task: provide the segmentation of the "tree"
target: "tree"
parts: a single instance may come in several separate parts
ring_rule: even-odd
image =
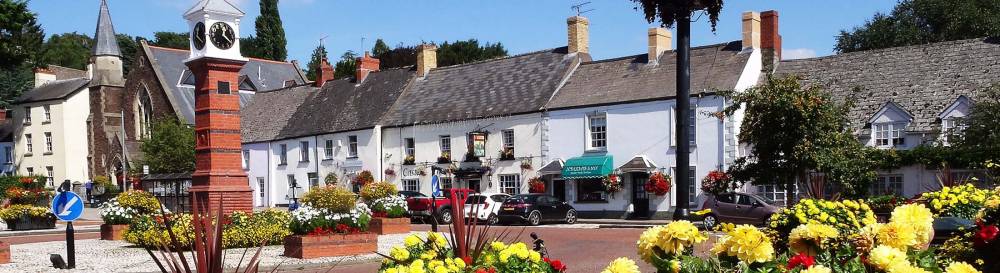
[[[740,110],[745,111],[738,140],[750,147],[749,155],[738,159],[728,170],[736,180],[758,184],[775,184],[784,187],[788,197],[792,199],[795,180],[806,182],[809,170],[824,172],[826,181],[840,185],[846,195],[857,195],[875,179],[875,166],[867,155],[869,151],[857,141],[849,129],[846,120],[849,104],[839,104],[833,101],[830,95],[816,86],[802,87],[796,77],[768,77],[764,83],[743,92],[726,94],[732,99],[732,103],[722,111],[727,116],[732,116]],[[815,195],[823,189],[822,185],[808,184],[809,192]]]
[[[93,39],[86,35],[80,34],[76,32],[71,33],[57,34],[50,37],[43,46],[39,64],[50,64],[82,70],[86,69],[91,53]]]
[[[255,23],[256,31],[256,38],[254,46],[258,47],[261,58],[279,61],[285,61],[287,57],[287,43],[278,7],[278,0],[260,0],[259,4],[260,8],[260,14],[256,19]]]
[[[0,108],[8,109],[13,101],[23,93],[31,90],[34,86],[34,76],[31,69],[25,65],[24,67],[16,68],[0,68]]]
[[[259,45],[259,40],[252,35],[245,38],[240,38],[240,49],[243,56],[254,58],[263,58],[265,57],[263,52]]]
[[[117,34],[116,37],[117,42],[122,55],[123,70],[123,74],[127,76],[135,60],[137,53],[140,49],[140,45],[138,41],[144,38],[140,37],[134,37],[124,34]]]
[[[31,63],[37,61],[39,51],[42,47],[45,35],[41,28],[37,22],[36,14],[30,11],[27,6],[27,1],[21,0],[0,0],[0,68],[5,69],[10,69],[19,68],[26,62]]]
[[[974,103],[969,114],[962,122],[965,128],[961,133],[957,135],[959,139],[956,146],[966,154],[970,155],[973,162],[981,164],[991,160],[994,163],[1000,163],[1000,120],[1000,84],[995,84],[984,90],[977,96],[973,99]]]
[[[349,50],[342,55],[340,60],[334,65],[335,71],[335,75],[334,77],[338,79],[343,78],[354,76],[356,70],[357,64],[356,60],[357,56],[353,51]]]
[[[381,38],[380,38],[376,40],[376,41],[371,52],[373,56],[378,56],[386,54],[390,52],[391,50]]]
[[[324,45],[318,45],[314,50],[311,56],[310,61],[307,66],[307,72],[306,74],[308,79],[313,81],[317,79],[320,72],[320,66],[323,60],[328,54],[326,50]]]
[[[443,66],[448,66],[473,62],[507,56],[507,52],[500,43],[486,44],[481,47],[477,39],[470,39],[465,41],[456,41],[452,43],[444,42],[439,48],[437,52],[438,65]]]
[[[863,25],[848,31],[843,29],[837,37],[836,51],[842,53],[875,49],[931,43],[945,41],[995,36],[1000,35],[1000,1],[990,0],[904,0],[899,2],[889,14],[877,13]]]
[[[386,52],[374,54],[374,57],[379,59],[381,68],[385,69],[402,67],[415,65],[417,52],[416,47],[399,44],[393,49]]]
[[[144,154],[143,164],[148,165],[153,173],[172,173],[189,172],[195,170],[195,134],[193,128],[183,124],[173,118],[166,118],[154,122],[150,137],[142,142],[141,149]]]
[[[150,45],[169,48],[188,50],[190,49],[190,37],[189,33],[185,32],[154,32],[154,38]]]

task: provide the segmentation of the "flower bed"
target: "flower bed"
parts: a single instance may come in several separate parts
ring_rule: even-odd
[[[284,241],[284,249],[286,256],[298,258],[308,258],[362,254],[374,251],[377,247],[377,235],[368,233],[372,218],[370,209],[366,204],[357,202],[357,196],[348,190],[340,187],[326,187],[312,189],[304,195],[302,206],[291,213],[290,229],[294,235],[286,237]],[[381,194],[371,187],[379,187],[373,183],[368,183],[369,194]]]
[[[315,235],[297,235],[287,236],[284,240],[284,256],[293,258],[306,259],[324,257],[347,256],[371,253],[377,250],[377,235],[373,233],[356,233],[354,234],[337,234]]]
[[[387,273],[418,272],[468,273],[477,272],[518,272],[551,273],[564,272],[567,268],[560,261],[542,257],[541,253],[532,250],[526,245],[520,242],[509,244],[498,241],[493,241],[482,246],[477,253],[470,253],[470,257],[458,257],[456,251],[449,244],[449,240],[439,233],[428,232],[423,238],[416,235],[411,235],[405,238],[403,246],[394,246],[386,256],[379,271]]]
[[[6,222],[8,229],[17,231],[41,229],[51,229],[55,228],[56,217],[50,212],[48,208],[38,206],[23,204],[10,205],[6,208],[0,209],[0,219]]]
[[[228,248],[237,248],[256,247],[262,244],[269,245],[279,244],[291,233],[288,228],[290,221],[290,214],[282,210],[270,209],[253,213],[239,212],[234,212],[223,219],[223,247]],[[164,215],[138,215],[131,223],[122,235],[122,239],[130,243],[146,247],[155,247],[169,244],[171,239],[164,223]],[[192,223],[193,216],[189,214],[173,214],[165,216],[170,218],[173,224],[171,228],[178,240],[178,248],[183,248],[190,245],[194,237],[194,227]]]
[[[369,227],[369,231],[378,234],[389,234],[408,233],[410,230],[410,223],[409,218],[404,218],[408,209],[407,203],[404,197],[399,195],[395,185],[387,182],[377,182],[369,184],[362,188],[361,193],[362,198],[371,210],[372,214],[372,218]]]
[[[129,225],[125,224],[119,224],[115,225],[109,224],[102,224],[100,227],[100,240],[110,240],[115,241],[122,240],[126,231],[127,231]]]
[[[157,215],[161,213],[160,204],[156,198],[150,193],[142,191],[126,191],[100,205],[102,221],[104,222],[101,227],[101,240],[122,240],[124,235],[132,221],[142,215]],[[165,208],[163,211],[169,213]]]
[[[938,191],[923,193],[916,201],[926,204],[936,216],[950,216],[971,219],[975,218],[976,214],[983,206],[984,201],[988,198],[990,191],[976,188],[973,184],[958,185],[960,186],[950,187],[946,186]]]
[[[855,200],[831,201],[811,199],[804,199],[790,208],[781,210],[773,215],[768,221],[768,233],[779,249],[787,247],[787,239],[793,229],[803,224],[810,223],[827,224],[836,228],[842,234],[847,235],[860,233],[862,227],[875,224],[876,218],[874,213],[866,202],[862,200]]]

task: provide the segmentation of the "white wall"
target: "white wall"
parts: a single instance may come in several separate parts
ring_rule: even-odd
[[[244,167],[247,173],[251,189],[253,190],[253,202],[255,206],[264,207],[273,206],[276,199],[271,192],[274,188],[270,183],[274,180],[269,171],[271,165],[269,153],[269,143],[265,142],[261,143],[251,143],[242,145],[244,151],[249,152],[250,156],[248,165]],[[264,187],[260,187],[257,179],[264,179]],[[264,191],[264,196],[261,198],[261,191]]]
[[[83,182],[88,180],[89,176],[87,157],[89,153],[87,123],[90,103],[87,89],[78,91],[65,100],[57,100],[24,104],[13,106],[14,138],[15,158],[18,174],[27,175],[27,168],[32,167],[35,175],[46,175],[46,167],[51,166],[54,172],[53,183],[55,187],[66,179]],[[25,134],[32,134],[33,153],[29,156],[26,152]],[[46,145],[44,133],[51,132],[53,148],[51,153],[45,153]],[[23,124],[26,106],[30,106],[32,123],[28,125]],[[44,105],[50,106],[51,122],[46,122],[44,118]]]
[[[271,174],[269,184],[271,197],[269,202],[274,205],[286,205],[291,203],[288,193],[291,186],[289,182],[288,175],[293,175],[298,186],[302,188],[303,192],[308,190],[309,186],[308,173],[318,172],[317,165],[315,137],[309,136],[270,142],[269,158]],[[309,143],[308,161],[300,161],[300,142],[302,141]],[[287,164],[282,165],[280,161],[280,144],[285,144],[287,148]]]
[[[387,181],[394,183],[402,189],[402,179],[418,179],[420,183],[420,192],[430,195],[431,191],[430,165],[446,168],[448,164],[436,164],[437,159],[440,155],[439,136],[444,135],[451,135],[451,158],[460,168],[470,163],[461,163],[468,149],[467,134],[474,131],[488,131],[486,150],[486,157],[482,158],[483,166],[492,167],[492,172],[481,179],[480,183],[481,191],[485,193],[495,193],[500,191],[499,176],[513,174],[520,175],[520,193],[528,193],[527,181],[536,175],[536,170],[541,167],[540,153],[541,149],[541,113],[437,124],[387,128],[383,128],[383,169],[392,168],[397,175],[386,177]],[[513,128],[515,137],[515,160],[498,161],[502,143],[501,131]],[[403,138],[414,138],[416,166],[403,166],[404,153]],[[521,165],[522,160],[531,160],[531,170],[522,170]],[[455,180],[455,187],[470,187],[465,180]],[[425,168],[427,175],[421,176],[415,170]]]
[[[349,187],[351,179],[364,170],[371,171],[375,178],[379,180],[380,170],[379,141],[374,129],[361,130],[322,135],[317,137],[317,142],[319,146],[317,153],[318,158],[320,158],[319,167],[319,173],[322,185],[326,176],[331,173],[337,176],[338,180],[337,184],[342,186]],[[349,157],[349,140],[350,136],[356,136],[358,144],[357,157]],[[332,140],[333,144],[333,156],[330,158],[325,158],[325,145],[327,140]]]

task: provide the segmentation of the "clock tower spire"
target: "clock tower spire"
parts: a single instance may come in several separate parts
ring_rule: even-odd
[[[192,176],[192,185],[190,189],[192,204],[199,203],[206,209],[214,210],[221,204],[226,214],[235,211],[252,211],[252,194],[246,173],[242,168],[242,159],[239,87],[239,72],[247,61],[240,53],[239,40],[239,23],[244,14],[238,7],[226,0],[202,0],[184,14],[192,31],[190,56],[185,62],[195,77],[195,102],[196,168]]]

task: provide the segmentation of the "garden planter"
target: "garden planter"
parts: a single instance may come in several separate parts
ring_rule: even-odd
[[[374,253],[377,249],[378,245],[377,235],[374,233],[361,233],[359,234],[351,234],[345,235],[341,234],[329,235],[293,235],[285,237],[284,242],[284,256],[289,257],[303,259],[307,259],[323,257],[349,256]]]
[[[10,263],[10,246],[8,243],[4,242],[0,242],[0,264],[6,264]]]
[[[102,224],[100,228],[101,232],[101,240],[118,241],[122,240],[123,235],[126,231],[129,225],[120,225]]]
[[[410,218],[389,218],[375,217],[371,219],[369,226],[369,231],[373,233],[381,235],[390,234],[395,234],[410,233]]]
[[[53,218],[47,218],[49,217],[41,218],[29,217],[25,216],[20,218],[15,221],[6,221],[5,219],[8,229],[16,231],[32,230],[43,229],[54,229],[56,220]]]

